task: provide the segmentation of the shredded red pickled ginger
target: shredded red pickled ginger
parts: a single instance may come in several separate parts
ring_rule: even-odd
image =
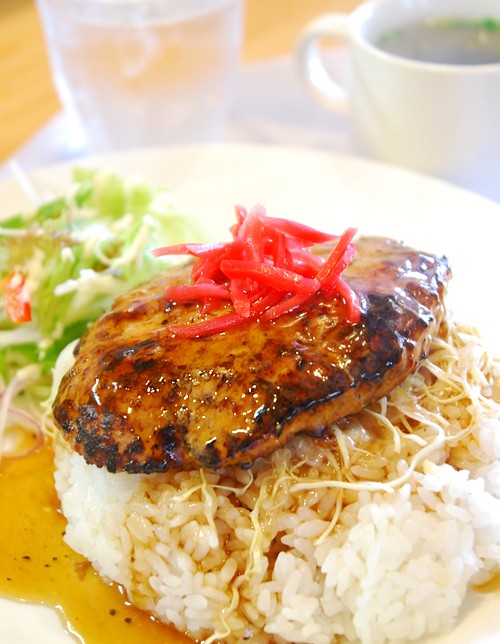
[[[182,337],[193,338],[219,333],[252,320],[270,321],[301,306],[320,292],[331,297],[339,296],[345,301],[345,318],[348,323],[357,323],[361,317],[358,297],[341,276],[354,257],[355,250],[352,242],[357,230],[349,227],[341,236],[325,233],[291,220],[269,217],[260,205],[248,211],[242,206],[236,206],[237,221],[230,229],[233,241],[207,244],[179,244],[159,248],[153,251],[154,256],[187,254],[194,257],[190,284],[169,286],[165,292],[165,297],[172,302],[202,301],[204,313],[208,313],[222,301],[232,302],[232,311],[190,325],[171,325],[170,330]],[[325,258],[311,252],[311,246],[337,240],[329,256]]]

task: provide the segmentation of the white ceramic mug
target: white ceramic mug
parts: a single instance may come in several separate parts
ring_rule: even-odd
[[[371,0],[361,5],[349,15],[329,14],[321,16],[306,27],[300,38],[297,53],[299,67],[306,85],[316,100],[328,109],[348,113],[355,150],[377,158],[448,179],[479,191],[494,191],[497,185],[500,198],[500,63],[463,65],[423,62],[388,53],[380,48],[379,43],[383,35],[418,21],[455,18],[466,21],[491,19],[500,26],[500,0]],[[345,88],[327,72],[320,43],[324,38],[340,40],[348,44],[350,65],[350,81]]]

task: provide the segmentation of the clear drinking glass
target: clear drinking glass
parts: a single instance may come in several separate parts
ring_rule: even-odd
[[[239,60],[242,29],[242,0],[37,0],[57,91],[66,110],[78,120],[86,137],[89,151],[102,151],[172,143],[214,141],[222,137],[229,112]]]

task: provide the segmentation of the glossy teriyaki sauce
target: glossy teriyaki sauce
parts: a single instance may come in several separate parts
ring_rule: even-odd
[[[66,629],[85,644],[95,644],[112,641],[127,644],[158,642],[165,644],[193,643],[190,639],[171,628],[152,619],[149,614],[129,604],[123,592],[117,585],[104,583],[86,559],[72,551],[63,540],[66,521],[59,510],[59,502],[53,485],[53,452],[47,445],[27,456],[18,459],[4,458],[0,464],[0,580],[0,595],[9,599],[41,604],[54,608],[60,616]]]

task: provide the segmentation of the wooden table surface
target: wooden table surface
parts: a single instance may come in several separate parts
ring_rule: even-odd
[[[60,109],[60,103],[52,83],[43,36],[34,0],[0,0],[0,164],[48,122]],[[242,56],[245,63],[288,54],[293,51],[300,30],[309,20],[322,13],[334,11],[348,12],[358,4],[360,0],[246,0],[245,30]]]

